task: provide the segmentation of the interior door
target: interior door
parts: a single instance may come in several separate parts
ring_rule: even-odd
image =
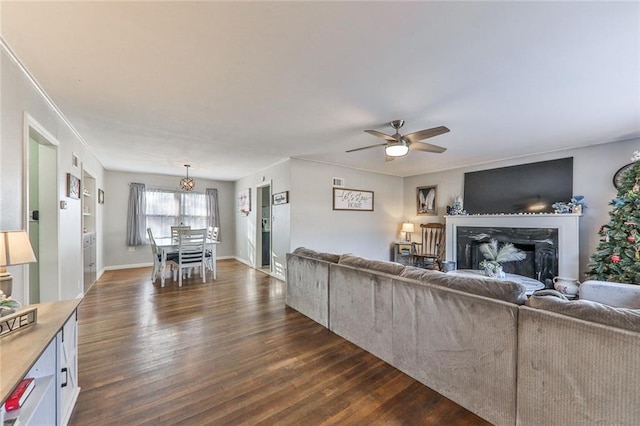
[[[257,200],[258,212],[256,216],[258,222],[256,228],[256,254],[257,262],[256,267],[271,272],[271,196],[271,183],[257,187]]]
[[[25,299],[23,303],[38,303],[59,300],[58,241],[58,142],[36,122],[28,115],[26,117],[27,129],[25,137],[25,157],[26,167],[25,192],[27,216],[26,226],[37,261],[29,265],[28,272],[28,287],[24,289]]]

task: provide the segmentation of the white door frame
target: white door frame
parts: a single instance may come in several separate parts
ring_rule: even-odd
[[[46,194],[56,200],[53,204],[49,199],[44,207],[45,213],[51,214],[50,227],[43,239],[42,232],[40,239],[40,258],[38,259],[41,277],[46,276],[51,286],[55,288],[56,300],[61,300],[61,275],[59,257],[59,229],[60,225],[59,198],[59,172],[60,168],[59,159],[59,141],[30,115],[25,111],[23,123],[23,224],[23,228],[28,231],[29,227],[29,185],[30,175],[29,171],[30,159],[29,147],[32,130],[37,142],[43,145],[49,145],[55,148],[55,170],[51,173],[55,176],[51,188],[55,187],[53,194]],[[29,284],[29,264],[23,266],[24,276],[23,286],[24,304],[30,303],[31,298]],[[42,256],[44,246],[46,256]],[[38,210],[43,211],[42,204]]]

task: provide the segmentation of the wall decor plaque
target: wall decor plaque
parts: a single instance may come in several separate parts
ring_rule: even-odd
[[[333,187],[333,210],[344,210],[367,211],[374,211],[374,192],[372,191],[339,188]]]

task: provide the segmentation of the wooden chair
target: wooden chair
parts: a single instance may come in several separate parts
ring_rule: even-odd
[[[154,283],[156,280],[159,273],[161,276],[162,285],[164,285],[165,270],[162,267],[162,255],[161,250],[159,250],[155,241],[151,228],[147,228],[148,238],[149,236],[150,246],[152,251],[152,255],[154,260],[151,279]],[[178,258],[176,254],[172,253],[167,255],[165,266],[168,265],[173,269],[177,264]]]
[[[205,261],[208,269],[214,273],[214,279],[216,279],[216,273],[214,265],[213,250],[208,247],[205,251]],[[218,227],[209,226],[207,229],[207,239],[212,241],[217,242],[219,229]]]
[[[214,227],[210,226],[207,229],[207,239],[209,239],[213,241],[217,241],[218,237],[218,232],[219,228],[218,227]]]
[[[194,230],[188,229],[183,229],[178,234],[178,264],[179,286],[182,287],[183,270],[198,267],[204,284],[206,281],[205,245],[206,237],[206,229],[198,229]]]
[[[430,269],[435,269],[442,270],[442,262],[444,253],[445,231],[444,225],[440,223],[428,223],[426,224],[420,224],[422,238],[422,242],[416,246],[418,246],[418,250],[416,254],[414,254],[414,264],[419,267]]]
[[[178,235],[181,230],[187,230],[191,229],[191,226],[183,225],[177,225],[175,226],[171,226],[171,236],[173,241],[178,242]]]

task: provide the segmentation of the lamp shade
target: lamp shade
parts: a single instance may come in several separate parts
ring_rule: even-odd
[[[413,223],[407,222],[406,222],[402,224],[402,230],[400,231],[407,233],[411,233],[415,232],[415,228]]]
[[[394,157],[400,157],[408,154],[409,149],[408,146],[403,144],[390,144],[385,148],[385,152],[387,156]]]
[[[29,237],[26,231],[23,230],[19,231],[4,231],[0,232],[0,266],[5,266],[16,265],[34,262],[37,260],[36,259],[29,240]]]

